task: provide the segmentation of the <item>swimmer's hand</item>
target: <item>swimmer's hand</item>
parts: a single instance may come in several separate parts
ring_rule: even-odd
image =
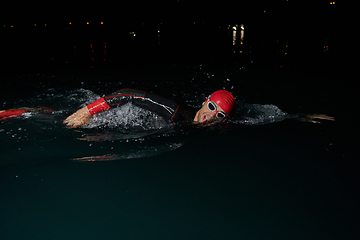
[[[324,114],[311,114],[309,115],[305,115],[301,117],[304,120],[314,123],[322,123],[319,121],[317,120],[322,120],[335,121],[335,118],[330,116],[328,116]]]
[[[74,113],[65,119],[63,123],[67,125],[69,127],[74,128],[87,125],[89,123],[91,116],[90,112],[89,112],[87,107],[84,107]]]

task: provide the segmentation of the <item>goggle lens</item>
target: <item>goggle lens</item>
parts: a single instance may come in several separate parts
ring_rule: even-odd
[[[207,106],[210,111],[215,111],[216,109],[216,105],[213,103],[215,102],[209,101]]]
[[[219,112],[216,114],[217,118],[224,118],[226,116],[225,113],[221,112]]]

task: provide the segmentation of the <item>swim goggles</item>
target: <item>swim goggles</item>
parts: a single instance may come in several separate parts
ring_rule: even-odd
[[[220,119],[225,117],[226,115],[226,113],[222,111],[217,111],[217,106],[216,108],[215,102],[211,101],[208,97],[207,103],[207,107],[211,112],[215,112],[216,113],[216,117]]]

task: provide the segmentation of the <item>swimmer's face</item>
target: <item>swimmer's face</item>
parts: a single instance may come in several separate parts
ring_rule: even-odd
[[[216,113],[219,112],[224,112],[224,111],[218,104],[214,103],[216,107],[216,111],[210,111],[208,107],[207,106],[207,101],[203,102],[202,107],[197,113],[194,119],[194,122],[197,123],[203,123],[205,122],[217,120]]]

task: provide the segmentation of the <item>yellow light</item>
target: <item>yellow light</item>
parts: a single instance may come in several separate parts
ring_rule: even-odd
[[[101,25],[103,25],[103,22],[101,22]]]
[[[88,25],[91,23],[87,22],[87,26]]]

